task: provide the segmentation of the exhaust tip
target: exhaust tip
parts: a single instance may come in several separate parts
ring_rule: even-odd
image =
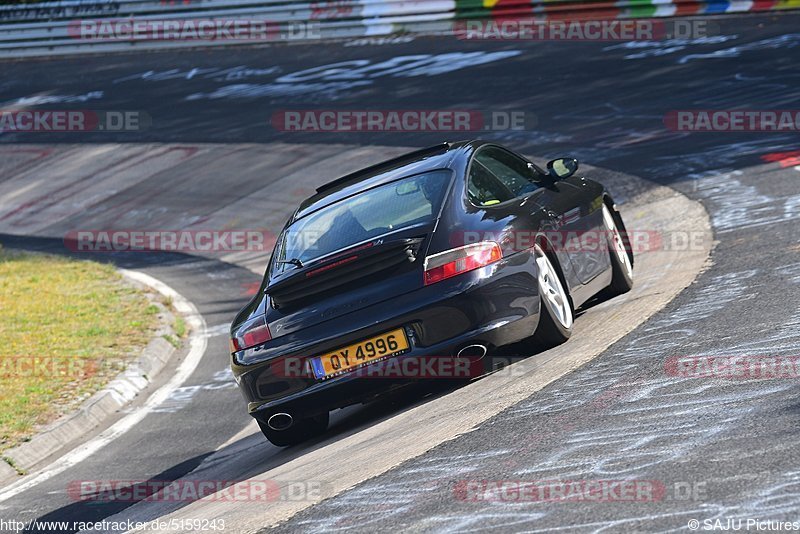
[[[278,413],[273,415],[268,419],[267,424],[270,429],[277,431],[282,431],[287,429],[292,426],[293,422],[293,418],[290,414],[284,413]]]
[[[458,351],[457,357],[462,358],[467,358],[473,360],[480,360],[486,355],[487,351],[487,346],[480,344],[473,344],[465,347]]]

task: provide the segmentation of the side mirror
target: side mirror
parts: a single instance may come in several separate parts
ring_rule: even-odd
[[[549,161],[547,164],[547,169],[550,177],[556,180],[562,180],[570,177],[576,172],[579,166],[578,160],[573,158],[559,158]]]

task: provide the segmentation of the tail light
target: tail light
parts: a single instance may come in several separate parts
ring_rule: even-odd
[[[265,316],[261,315],[243,322],[232,334],[230,344],[231,352],[243,350],[263,343],[271,339],[271,334],[267,325]]]
[[[439,253],[426,257],[424,280],[426,286],[454,276],[477,269],[498,261],[503,258],[500,246],[496,243],[491,241],[484,241]]]

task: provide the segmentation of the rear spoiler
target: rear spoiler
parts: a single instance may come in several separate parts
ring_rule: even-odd
[[[437,154],[447,150],[451,147],[451,142],[445,142],[433,146],[406,153],[394,158],[380,162],[322,185],[316,189],[316,193],[321,193],[343,185],[352,180],[364,174],[373,172],[383,167],[412,158],[424,157],[424,156]]]

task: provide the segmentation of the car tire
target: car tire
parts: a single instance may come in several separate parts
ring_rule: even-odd
[[[615,296],[626,293],[632,289],[633,285],[633,267],[632,254],[630,250],[629,242],[624,234],[624,226],[622,233],[618,228],[619,226],[614,216],[609,208],[604,204],[602,209],[604,224],[606,231],[611,267],[612,265],[612,281],[606,292],[609,297]]]
[[[258,425],[266,438],[274,445],[281,447],[285,447],[295,445],[304,442],[325,432],[329,423],[329,413],[327,413],[308,418],[296,419],[289,429],[277,431],[272,429],[264,422],[257,420]]]
[[[537,282],[540,298],[540,316],[539,323],[532,337],[534,342],[543,348],[550,348],[562,344],[571,336],[574,317],[574,313],[570,296],[559,271],[549,257],[539,245],[534,245],[534,254],[537,267]]]

